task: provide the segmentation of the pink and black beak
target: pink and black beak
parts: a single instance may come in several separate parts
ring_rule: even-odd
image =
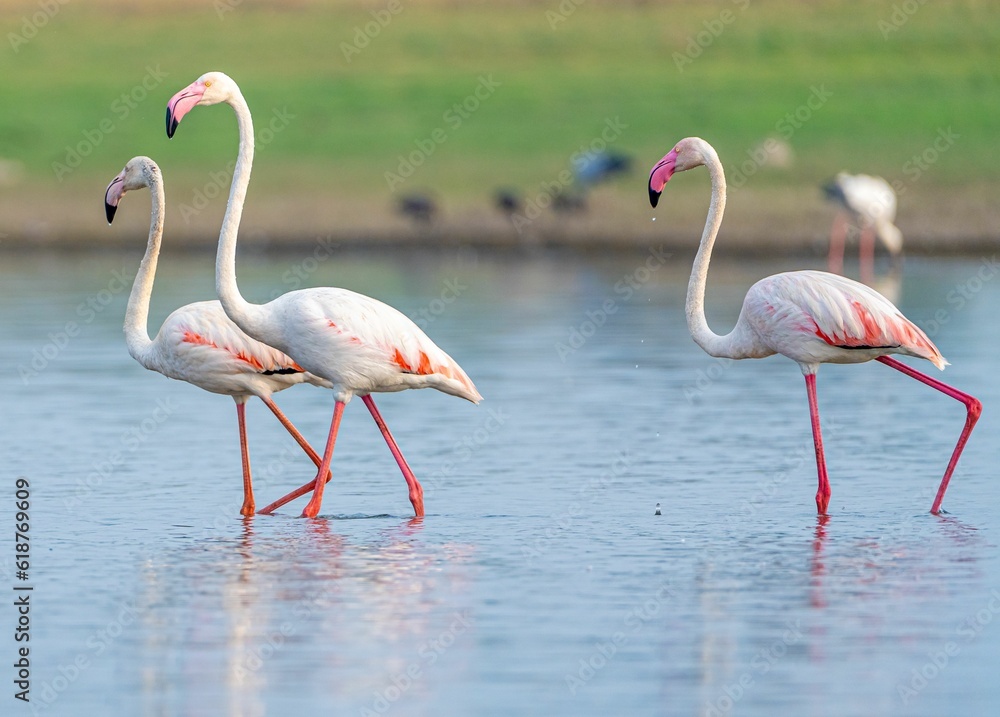
[[[124,186],[125,170],[123,169],[121,173],[112,180],[106,190],[105,199],[105,207],[107,220],[109,225],[113,222],[120,199],[125,192]]]
[[[199,103],[206,89],[205,85],[201,81],[197,81],[175,94],[169,101],[166,110],[166,131],[168,138],[172,138],[182,118],[194,107]]]
[[[668,154],[663,157],[652,169],[650,174],[648,188],[650,204],[655,208],[664,187],[671,177],[674,172],[677,156],[676,150],[671,150]]]

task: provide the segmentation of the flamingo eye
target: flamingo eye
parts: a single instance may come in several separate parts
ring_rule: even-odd
[[[204,86],[207,88],[211,87],[212,86],[212,82],[211,80],[207,80],[204,82]]]

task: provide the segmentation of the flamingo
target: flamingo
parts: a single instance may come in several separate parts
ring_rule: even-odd
[[[248,303],[239,293],[235,268],[237,233],[250,177],[254,144],[252,120],[248,106],[236,82],[221,72],[208,72],[174,95],[167,104],[166,131],[171,138],[183,117],[196,106],[229,103],[238,118],[239,151],[218,246],[215,286],[226,314],[248,334],[285,352],[307,371],[328,381],[334,393],[335,405],[322,462],[311,499],[303,510],[302,517],[316,518],[321,506],[325,482],[317,479],[328,472],[344,407],[357,394],[370,412],[405,478],[415,515],[424,516],[423,491],[376,406],[371,394],[429,387],[477,403],[483,399],[460,365],[430,340],[409,318],[390,306],[369,297],[341,288],[308,288],[287,293],[263,305]]]
[[[859,257],[862,280],[869,284],[874,274],[874,245],[876,236],[881,240],[895,261],[901,256],[903,242],[902,233],[894,224],[896,209],[896,194],[886,180],[864,174],[852,175],[841,171],[831,182],[823,187],[826,197],[839,205],[831,232],[828,266],[829,272],[842,273],[843,267],[844,244],[850,219],[860,227]]]
[[[245,405],[250,396],[257,396],[269,408],[316,465],[320,465],[320,458],[271,398],[272,394],[303,382],[326,386],[326,381],[306,372],[286,355],[244,334],[226,315],[218,301],[195,302],[178,308],[163,322],[155,339],[150,339],[147,330],[149,304],[162,239],[164,218],[164,188],[159,168],[150,157],[138,156],[131,159],[105,190],[105,206],[108,223],[112,223],[121,199],[127,191],[148,187],[152,196],[151,221],[147,248],[135,278],[126,313],[124,328],[129,353],[142,366],[171,378],[188,382],[210,392],[232,396],[236,403],[242,458],[244,498],[240,513],[244,516],[253,516],[255,505],[245,422]],[[310,481],[303,492],[313,488]]]
[[[735,359],[762,358],[779,353],[798,363],[805,377],[818,472],[817,513],[826,515],[831,492],[824,456],[816,392],[816,374],[820,363],[861,363],[874,359],[964,403],[968,416],[930,510],[937,514],[958,459],[981,412],[980,401],[889,356],[894,353],[926,359],[942,370],[948,363],[923,331],[903,316],[893,304],[868,286],[835,274],[819,271],[796,271],[772,275],[755,283],[748,292],[735,328],[723,337],[712,332],[706,321],[704,307],[707,274],[714,242],[721,224],[726,200],[726,184],[722,165],[714,148],[701,138],[691,137],[679,141],[651,170],[648,188],[650,203],[655,208],[664,187],[674,173],[705,165],[710,175],[713,190],[707,218],[691,274],[686,301],[687,324],[694,341],[711,356]]]

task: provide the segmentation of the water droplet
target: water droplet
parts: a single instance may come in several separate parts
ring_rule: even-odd
[[[653,217],[652,220],[654,222],[656,221],[656,217]]]

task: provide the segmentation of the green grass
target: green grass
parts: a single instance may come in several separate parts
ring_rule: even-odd
[[[0,157],[22,161],[30,187],[58,187],[52,165],[105,118],[114,120],[114,129],[61,185],[70,191],[91,191],[114,175],[133,154],[149,154],[170,172],[171,181],[202,185],[206,174],[229,163],[236,147],[233,114],[222,107],[193,111],[170,143],[164,135],[163,114],[168,97],[209,69],[222,69],[240,82],[260,128],[275,108],[286,108],[296,119],[258,151],[254,187],[270,192],[322,191],[346,197],[384,196],[388,191],[384,175],[438,127],[448,136],[407,184],[463,198],[479,197],[499,184],[531,188],[558,175],[577,148],[598,136],[607,118],[618,118],[628,126],[615,145],[637,156],[640,173],[678,139],[696,133],[715,144],[730,172],[747,157],[745,153],[821,86],[833,94],[790,139],[797,161],[789,170],[763,170],[751,180],[761,186],[796,186],[824,178],[843,168],[903,179],[904,163],[927,148],[940,128],[952,127],[961,137],[920,181],[943,186],[1000,180],[996,148],[1000,130],[1000,86],[996,60],[1000,42],[1000,9],[991,2],[932,2],[923,6],[886,40],[878,24],[892,15],[893,3],[753,1],[744,13],[734,2],[624,3],[586,1],[553,31],[545,15],[559,4],[411,2],[349,63],[340,48],[383,2],[360,7],[303,2],[283,11],[247,2],[219,19],[211,3],[137,12],[117,3],[69,3],[16,54],[5,44],[0,87]],[[142,80],[147,65],[158,66],[170,76],[125,118],[116,117],[111,102]],[[681,72],[672,56],[725,9],[736,18]],[[443,113],[474,91],[482,73],[502,84],[458,129],[447,125]],[[3,3],[5,32],[17,32],[35,3]]]

